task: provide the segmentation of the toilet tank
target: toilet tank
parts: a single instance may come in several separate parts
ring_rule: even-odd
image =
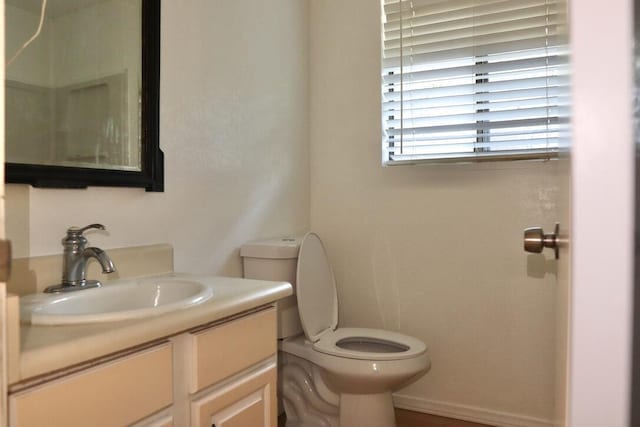
[[[297,308],[296,287],[297,261],[301,238],[280,238],[270,240],[251,242],[241,246],[240,254],[243,260],[244,277],[250,279],[284,281],[291,283],[293,290],[293,295],[277,301],[278,323],[278,338],[285,338],[303,333]]]

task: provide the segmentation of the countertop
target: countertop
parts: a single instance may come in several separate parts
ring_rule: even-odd
[[[170,336],[277,301],[292,294],[292,286],[288,283],[236,278],[191,275],[175,273],[163,276],[179,277],[202,282],[214,286],[214,294],[212,298],[196,306],[142,319],[114,322],[61,326],[38,326],[23,324],[20,328],[20,344],[19,367],[13,366],[9,369],[19,369],[19,375],[14,383],[62,369]]]

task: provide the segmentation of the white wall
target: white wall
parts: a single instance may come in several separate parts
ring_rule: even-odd
[[[190,0],[162,2],[161,114],[160,143],[165,155],[165,193],[149,193],[136,189],[91,188],[84,190],[35,189],[24,185],[7,185],[7,224],[9,237],[14,243],[15,257],[61,253],[60,241],[68,226],[100,222],[108,226],[108,235],[95,232],[87,235],[91,244],[106,248],[165,242],[175,245],[175,270],[221,274],[241,275],[241,265],[236,249],[247,240],[296,233],[307,228],[309,215],[308,146],[308,63],[307,2],[298,0],[275,0],[267,4],[260,0]]]
[[[556,219],[556,198],[559,192],[557,162],[405,167],[380,167],[380,64],[379,3],[371,0],[311,1],[311,81],[311,226],[324,240],[338,281],[341,325],[383,327],[414,335],[428,343],[434,365],[426,377],[400,392],[403,404],[423,409],[524,423],[531,417],[544,421],[554,418],[556,331],[556,291],[554,274],[539,279],[545,268],[555,270],[555,262],[538,256],[527,257],[522,248],[522,229],[540,224],[550,229]]]

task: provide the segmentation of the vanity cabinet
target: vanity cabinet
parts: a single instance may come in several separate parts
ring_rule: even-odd
[[[71,373],[40,381],[32,380],[13,387],[9,399],[9,427],[31,427],[50,426],[81,427],[92,426],[177,427],[196,426],[200,427],[277,426],[276,391],[277,371],[276,314],[274,306],[268,307],[211,324],[200,326],[137,350],[129,350],[120,356],[97,362],[83,369],[77,368]]]

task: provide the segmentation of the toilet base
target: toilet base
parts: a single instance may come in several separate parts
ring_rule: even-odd
[[[282,364],[278,387],[278,395],[286,414],[286,427],[339,427],[339,410],[337,404],[339,400],[337,395],[329,396],[324,392],[321,378],[314,374],[315,367],[309,361],[282,352],[281,356]],[[335,396],[335,405],[327,400],[333,400]]]
[[[394,427],[396,426],[394,409],[391,392],[364,395],[346,394],[340,394],[339,419],[339,423],[340,427]]]

